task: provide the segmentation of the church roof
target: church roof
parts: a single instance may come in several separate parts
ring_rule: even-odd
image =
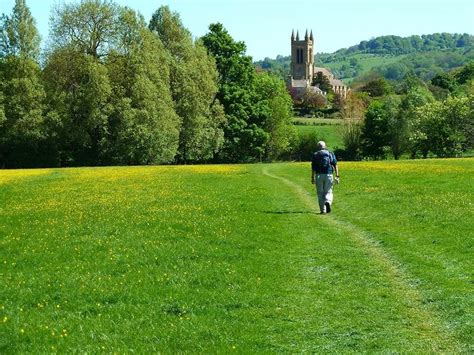
[[[329,79],[335,78],[334,77],[330,70],[326,68],[320,67],[316,67],[315,65],[314,70],[315,73],[319,72],[322,72],[324,76],[325,75]]]
[[[345,85],[341,80],[334,78],[334,76],[329,69],[321,67],[316,67],[315,65],[314,70],[314,72],[317,73],[317,72],[321,72],[328,78],[331,85],[334,86],[345,86]]]

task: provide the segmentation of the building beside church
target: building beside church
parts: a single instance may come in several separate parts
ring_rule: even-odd
[[[328,78],[333,91],[345,98],[350,89],[333,75],[330,70],[322,67],[316,67],[314,64],[314,39],[312,29],[309,36],[307,29],[303,40],[300,40],[298,30],[295,38],[294,31],[292,31],[291,40],[291,73],[288,79],[288,88],[293,91],[299,96],[303,96],[308,90],[325,96],[327,93],[323,91],[317,86],[313,85],[313,78],[320,72]]]

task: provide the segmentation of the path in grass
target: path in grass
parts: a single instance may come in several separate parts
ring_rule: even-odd
[[[378,243],[371,238],[370,234],[351,223],[333,215],[326,215],[318,217],[318,223],[326,224],[337,230],[342,231],[346,237],[351,239],[356,244],[380,267],[380,274],[389,279],[393,289],[405,307],[404,312],[409,322],[413,322],[413,327],[417,329],[419,337],[427,339],[430,343],[433,351],[452,351],[459,350],[460,347],[455,340],[449,330],[443,327],[440,317],[422,303],[423,298],[410,278],[403,269],[403,267],[383,250]],[[318,209],[315,198],[315,196],[308,194],[308,191],[300,185],[282,176],[269,172],[269,168],[264,168],[262,172],[265,175],[278,180],[292,188],[308,208]]]

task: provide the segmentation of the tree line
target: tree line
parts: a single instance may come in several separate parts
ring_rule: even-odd
[[[450,49],[465,48],[472,48],[474,45],[474,36],[469,34],[434,33],[425,35],[414,35],[407,37],[394,36],[394,35],[381,36],[367,40],[362,41],[357,45],[341,49],[333,53],[322,53],[318,56],[322,63],[326,63],[340,60],[347,56],[354,54],[370,54],[393,55],[398,55]]]
[[[339,153],[347,159],[355,160],[364,159],[384,159],[391,156],[395,159],[405,156],[413,158],[424,157],[456,157],[474,148],[474,61],[449,73],[440,73],[427,82],[421,80],[413,74],[409,74],[402,80],[396,83],[388,81],[381,77],[374,77],[364,83],[359,83],[345,102],[342,115],[349,119],[346,125],[343,137],[345,146]]]
[[[148,25],[139,13],[108,0],[85,0],[79,3],[57,5],[52,11],[49,40],[45,50],[40,52],[40,38],[33,18],[24,0],[16,0],[11,16],[3,15],[0,21],[0,166],[5,167],[153,164],[197,162],[246,162],[274,159],[288,151],[294,131],[291,125],[292,103],[282,80],[267,73],[256,73],[244,43],[235,41],[221,24],[211,24],[207,35],[194,40],[177,15],[164,5],[155,11]]]

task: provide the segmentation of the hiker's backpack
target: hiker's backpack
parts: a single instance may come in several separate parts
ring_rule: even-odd
[[[331,153],[327,150],[319,150],[313,154],[312,163],[312,169],[318,173],[327,174],[330,172],[331,166],[333,161]]]

